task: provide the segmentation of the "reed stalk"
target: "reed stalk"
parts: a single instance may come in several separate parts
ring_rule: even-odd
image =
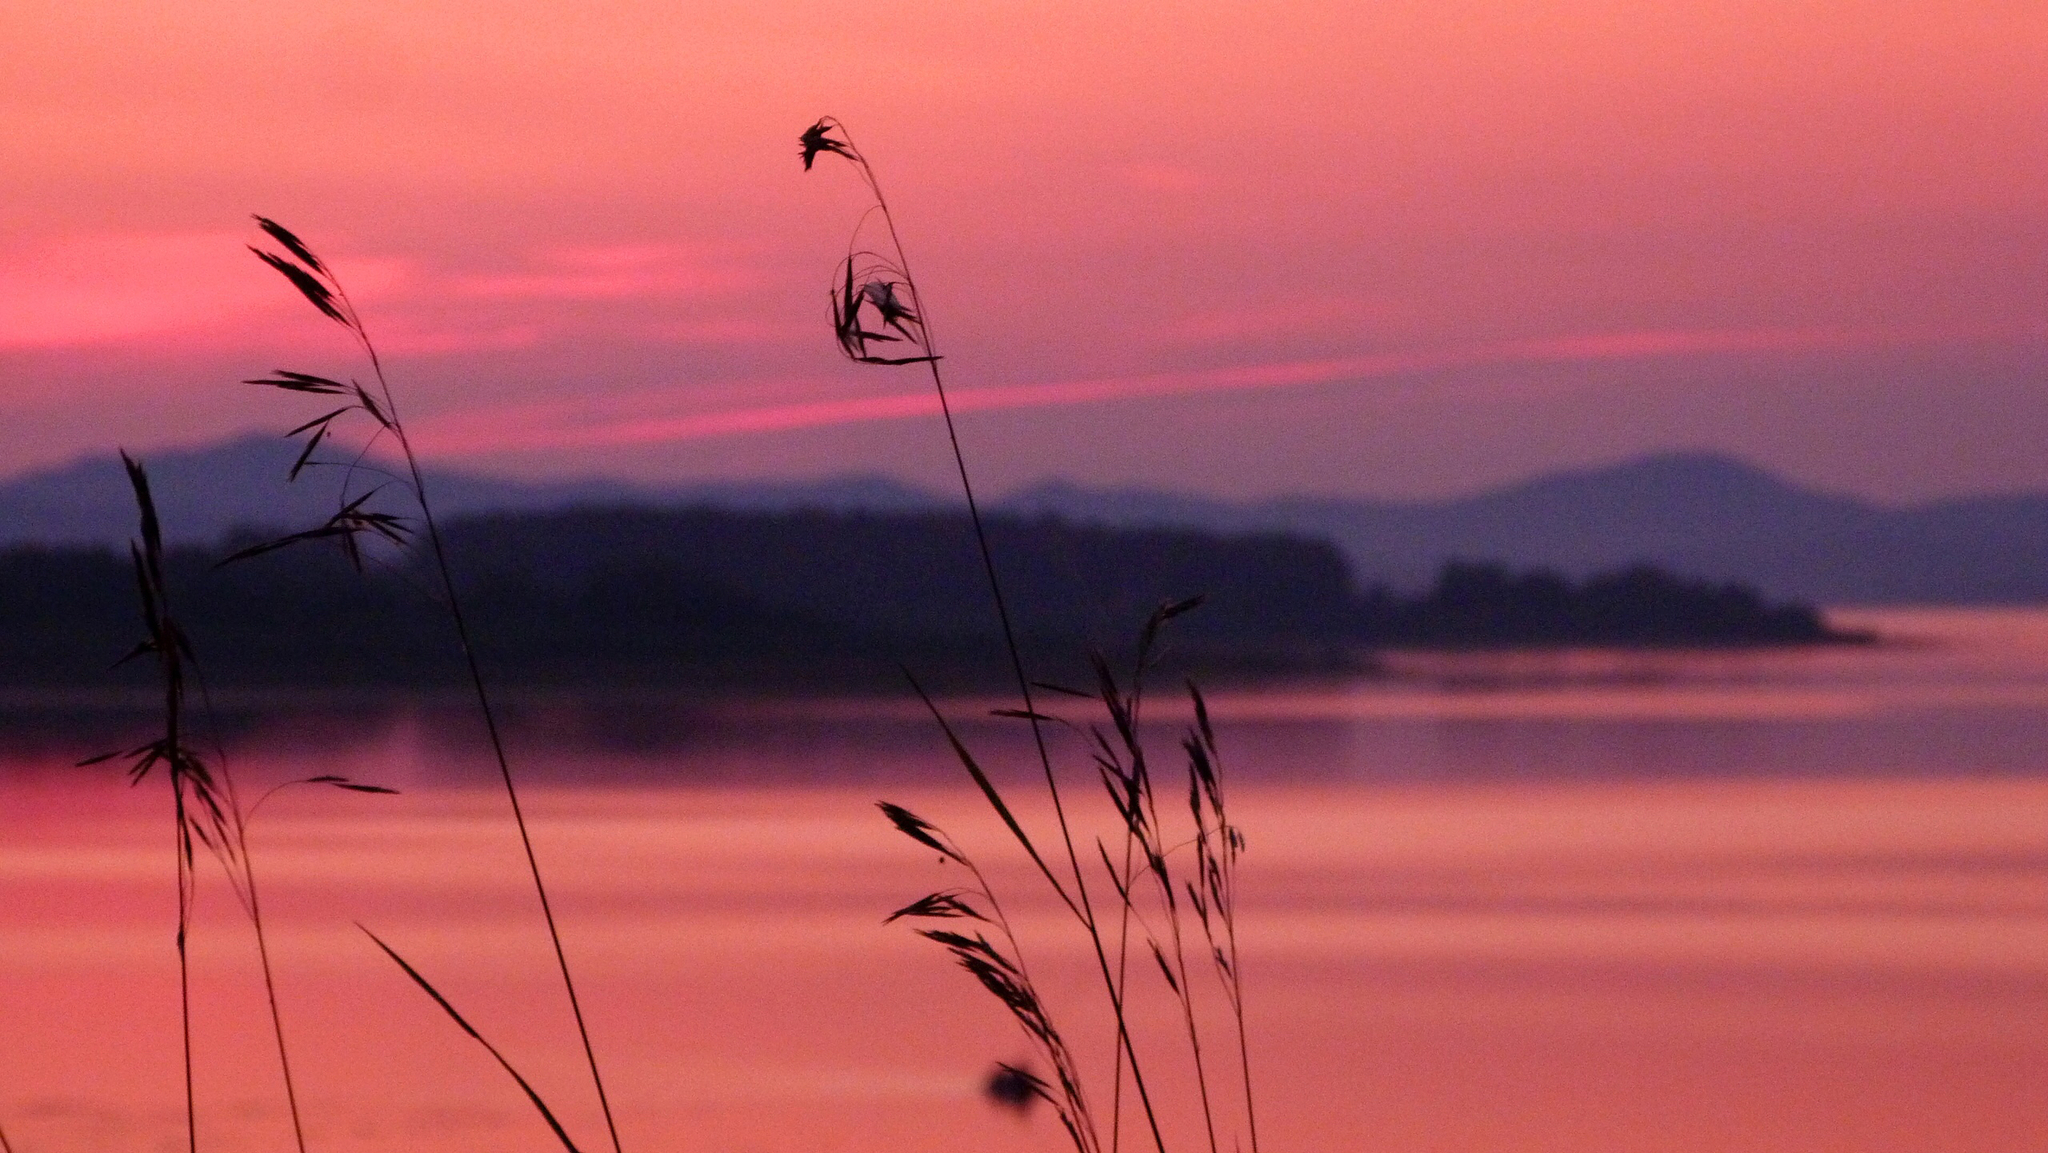
[[[297,1153],[306,1153],[307,1145],[297,1089],[289,1055],[275,973],[249,839],[250,824],[263,802],[287,788],[298,786],[332,786],[349,792],[390,795],[398,790],[378,785],[360,783],[343,776],[329,774],[289,781],[275,786],[245,809],[237,792],[226,751],[219,739],[220,726],[213,721],[212,703],[201,671],[195,660],[192,673],[210,729],[215,735],[215,756],[226,800],[235,852],[219,855],[232,889],[254,930],[267,1006],[285,1090]]]
[[[257,225],[284,253],[250,246],[257,257],[286,278],[322,315],[346,329],[367,360],[374,387],[284,369],[248,382],[291,392],[341,397],[342,406],[295,428],[288,435],[306,437],[302,452],[290,472],[291,480],[316,461],[315,454],[339,420],[359,412],[375,425],[369,440],[347,465],[337,511],[320,525],[239,551],[230,562],[313,539],[334,541],[359,569],[364,562],[363,538],[401,546],[412,533],[402,518],[367,507],[377,488],[351,498],[349,485],[376,441],[389,436],[404,460],[406,475],[394,479],[409,494],[424,527],[442,606],[447,611],[513,818],[614,1153],[622,1153],[622,1145],[581,1002],[533,843],[490,693],[487,688],[418,457],[402,421],[380,354],[340,279],[303,241],[279,223],[258,215]]]
[[[122,458],[138,509],[140,528],[131,550],[146,636],[122,661],[154,656],[163,690],[163,736],[147,745],[85,759],[81,766],[127,757],[132,784],[138,784],[161,764],[172,785],[178,892],[177,947],[180,977],[181,1029],[188,1151],[197,1148],[188,939],[196,890],[195,841],[220,863],[255,933],[269,1016],[296,1147],[302,1153],[307,1149],[296,1081],[292,1071],[274,969],[248,839],[248,822],[255,808],[241,805],[194,649],[172,611],[160,523],[144,466],[123,452]],[[212,767],[185,741],[189,728],[185,719],[188,683],[197,687],[214,736],[214,759]],[[355,792],[389,794],[396,790],[329,775],[280,785],[331,785]]]
[[[871,198],[832,282],[834,335],[843,354],[858,364],[925,367],[934,389],[1022,708],[995,711],[1027,723],[1059,834],[1065,872],[1057,872],[929,696],[912,681],[959,760],[1014,840],[1088,938],[1115,1029],[1108,1150],[1120,1150],[1125,1076],[1127,1072],[1156,1153],[1167,1153],[1167,1143],[1130,1024],[1128,959],[1134,924],[1139,928],[1180,1008],[1199,1091],[1208,1149],[1222,1151],[1187,958],[1184,910],[1192,907],[1208,935],[1211,917],[1234,933],[1233,890],[1205,879],[1216,863],[1202,846],[1214,835],[1241,847],[1241,838],[1225,821],[1219,787],[1205,790],[1202,773],[1214,777],[1215,757],[1190,767],[1190,796],[1214,798],[1213,809],[1195,813],[1197,868],[1205,878],[1199,891],[1176,872],[1171,859],[1187,846],[1164,841],[1139,728],[1143,679],[1161,628],[1200,599],[1164,605],[1143,628],[1131,692],[1124,693],[1100,656],[1094,660],[1099,685],[1092,694],[1036,682],[1028,673],[955,422],[932,326],[879,178],[842,123],[827,116],[800,137],[801,160],[807,171],[821,154],[841,157],[853,167]],[[899,831],[968,870],[972,885],[930,894],[888,918],[969,919],[991,925],[998,940],[942,929],[918,930],[942,946],[1006,1007],[1052,1068],[1057,1088],[1024,1071],[1002,1066],[1055,1108],[1077,1153],[1101,1153],[1104,1143],[1073,1056],[1031,982],[1020,943],[982,873],[960,846],[936,827],[896,805],[883,803],[882,810]],[[1047,724],[1063,724],[1083,734],[1125,831],[1121,868],[1099,838],[1095,846],[1117,902],[1115,966],[1045,736]],[[1113,743],[1099,727],[1074,726],[1039,709],[1034,688],[1098,700],[1119,737]],[[1248,1119],[1250,1114],[1250,1081],[1232,935],[1228,960],[1208,937],[1236,1019]],[[1157,912],[1167,923],[1165,942],[1147,922],[1133,887],[1141,871],[1153,879]],[[1189,736],[1188,747],[1213,755],[1213,740],[1198,690],[1189,685],[1201,717],[1200,734]],[[862,240],[869,220],[879,220],[884,236],[875,246]]]
[[[1120,984],[1113,974],[1034,699],[1032,678],[1028,675],[954,419],[929,318],[877,174],[842,123],[827,116],[814,123],[800,138],[801,159],[807,172],[821,153],[841,156],[853,166],[874,200],[868,215],[878,216],[886,229],[888,252],[863,247],[858,226],[836,278],[832,296],[835,334],[842,352],[857,363],[876,365],[925,365],[936,394],[1012,671],[1054,813],[1073,888],[1071,893],[1028,840],[1025,848],[1056,895],[1084,927],[1111,1002],[1120,1046],[1124,1052],[1158,1153],[1165,1153],[1165,1144],[1138,1057],[1131,1043]],[[911,356],[890,355],[872,350],[874,345],[900,342],[918,350]],[[869,314],[879,327],[866,327]]]
[[[120,662],[154,657],[162,688],[162,733],[157,739],[132,749],[86,758],[80,765],[92,765],[118,758],[127,759],[131,784],[139,784],[160,767],[171,785],[177,909],[174,943],[178,959],[182,1068],[188,1153],[198,1153],[188,938],[195,892],[195,841],[229,863],[236,851],[227,804],[214,775],[200,755],[187,745],[184,721],[187,664],[192,658],[191,646],[172,613],[164,572],[162,536],[145,469],[124,452],[121,456],[139,508],[139,534],[129,547],[146,635]]]

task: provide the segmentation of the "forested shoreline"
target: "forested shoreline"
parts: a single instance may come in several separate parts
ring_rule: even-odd
[[[489,672],[504,683],[820,689],[901,683],[905,667],[943,687],[976,683],[1006,666],[967,518],[947,513],[748,512],[708,509],[591,508],[462,518],[447,526],[450,552]],[[1146,616],[1163,601],[1201,595],[1205,605],[1173,623],[1168,654],[1182,671],[1248,676],[1358,669],[1374,647],[1799,644],[1844,641],[1811,606],[1774,604],[1745,588],[1690,582],[1645,567],[1579,580],[1476,564],[1449,565],[1424,593],[1360,587],[1334,545],[1301,537],[1078,525],[1054,518],[995,517],[988,526],[1019,635],[1036,667],[1075,676],[1086,650],[1126,651]],[[167,561],[172,595],[208,676],[218,684],[363,685],[455,682],[462,674],[443,611],[425,592],[415,553],[369,554],[359,575],[338,550],[314,541],[221,567],[219,557],[258,538],[244,536],[212,549],[174,549]],[[18,547],[0,552],[0,684],[89,686],[128,680],[109,666],[133,646],[139,630],[129,559],[106,549]]]

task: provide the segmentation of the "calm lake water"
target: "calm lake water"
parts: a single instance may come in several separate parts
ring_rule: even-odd
[[[1838,613],[1887,644],[1794,652],[1395,657],[1376,679],[1220,693],[1212,700],[1245,834],[1241,923],[1261,1145],[1266,1150],[2048,1151],[2048,611],[1933,610]],[[980,1091],[991,1062],[1029,1057],[1013,1025],[935,947],[881,916],[954,878],[875,814],[874,799],[899,800],[982,852],[1088,1071],[1105,1075],[1111,1043],[1088,989],[1092,958],[1003,842],[930,723],[902,701],[698,705],[617,695],[599,702],[524,700],[512,708],[515,762],[628,1150],[1025,1150],[1064,1146],[1053,1117],[994,1106]],[[409,955],[556,1102],[586,1151],[607,1147],[510,821],[472,721],[455,708],[294,702],[256,711],[230,701],[232,765],[245,788],[330,771],[403,788],[397,798],[287,790],[263,806],[253,836],[312,1149],[323,1151],[559,1149],[501,1072],[360,934],[366,924]],[[138,734],[71,732],[41,702],[0,745],[0,1122],[17,1153],[184,1148],[166,790],[68,763]],[[212,1151],[290,1148],[252,948],[225,885],[207,875],[194,940],[201,1144]],[[995,701],[948,704],[1005,784],[1028,788],[1028,749],[1017,722],[970,718]],[[1201,1145],[1187,1073],[1163,1046],[1156,1077],[1175,1140]],[[1185,717],[1163,693],[1149,713],[1162,765]],[[1069,742],[1076,803],[1095,804]],[[1164,1045],[1167,1022],[1148,1010],[1139,1029]],[[1032,803],[1024,819],[1045,834],[1051,815]]]

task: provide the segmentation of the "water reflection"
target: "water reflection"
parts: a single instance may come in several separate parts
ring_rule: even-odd
[[[1237,773],[1261,781],[1464,781],[1789,776],[1952,776],[2030,774],[2048,767],[2048,613],[2035,610],[1892,610],[1836,613],[1845,626],[1874,629],[1886,642],[1872,646],[1706,652],[1540,652],[1497,654],[1388,654],[1381,675],[1351,680],[1212,688],[1211,710],[1228,733]],[[955,767],[920,705],[910,697],[763,700],[692,697],[627,688],[585,693],[505,692],[503,718],[526,771],[548,780],[594,783],[770,783],[949,780]],[[245,691],[219,693],[215,711],[230,747],[261,758],[377,765],[408,780],[449,784],[475,779],[482,733],[461,694],[423,699],[375,692]],[[150,700],[16,694],[0,704],[0,765],[49,766],[149,730]],[[1004,699],[947,701],[947,711],[996,766],[1029,761],[1028,737],[1017,723],[987,717]],[[1185,704],[1174,685],[1155,692],[1153,715],[1169,726],[1186,720]],[[1049,705],[1085,721],[1098,718],[1055,700]]]
[[[1415,657],[1376,681],[1229,689],[1214,699],[1248,836],[1243,915],[1264,1135],[1273,1149],[2001,1151],[2048,1145],[2048,740],[2036,701],[2048,679],[2048,614],[1962,611],[1869,618],[1915,644],[1815,652]],[[903,701],[711,701],[620,694],[518,698],[508,712],[536,835],[632,1148],[907,1151],[1057,1148],[1051,1118],[993,1106],[984,1095],[990,1063],[1026,1055],[1008,1022],[942,958],[880,915],[945,880],[930,858],[886,830],[871,801],[901,799],[978,846],[1000,841],[926,719]],[[250,784],[324,771],[404,786],[403,797],[282,794],[255,829],[315,1146],[330,1153],[549,1148],[496,1071],[363,942],[358,921],[400,944],[549,1090],[581,1132],[597,1132],[514,838],[472,720],[457,702],[295,697],[221,699],[234,766]],[[14,701],[0,790],[0,1120],[21,1153],[171,1147],[181,1131],[168,833],[159,793],[69,765],[147,717],[100,701]],[[210,1150],[277,1149],[287,1142],[245,930],[216,883],[202,892],[196,933],[203,1140]],[[1048,902],[1017,900],[1043,986],[1080,1013],[1089,963]],[[1024,734],[975,700],[947,703],[999,773],[1025,774]],[[1082,1052],[1106,1061],[1109,1040],[1080,1027]],[[1022,887],[1028,870],[1008,860],[997,883]],[[1155,721],[1178,723],[1163,694]]]

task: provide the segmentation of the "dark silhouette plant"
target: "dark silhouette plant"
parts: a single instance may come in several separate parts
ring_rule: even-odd
[[[1198,1084],[1210,1153],[1222,1153],[1187,962],[1186,915],[1198,921],[1235,1016],[1247,1127],[1256,1152],[1235,934],[1235,863],[1243,839],[1226,820],[1214,739],[1199,690],[1189,686],[1199,724],[1184,741],[1190,760],[1191,840],[1167,839],[1161,828],[1139,725],[1142,684],[1163,625],[1199,604],[1199,598],[1165,605],[1144,626],[1131,688],[1126,692],[1100,656],[1093,659],[1098,688],[1085,692],[1037,682],[1029,675],[963,451],[927,310],[875,169],[840,121],[826,116],[800,134],[800,157],[807,172],[822,155],[838,156],[854,168],[873,201],[856,226],[829,290],[836,345],[852,362],[881,366],[924,365],[936,395],[1021,705],[996,714],[1026,722],[1057,828],[1058,849],[1043,851],[929,695],[911,682],[969,776],[1055,897],[1079,925],[1089,942],[1116,1035],[1107,1150],[1120,1149],[1126,1070],[1156,1153],[1167,1153],[1166,1137],[1130,1024],[1128,956],[1136,924],[1179,1006]],[[981,922],[989,931],[922,928],[1009,1011],[1053,1073],[1050,1082],[1012,1064],[997,1067],[1006,1084],[1022,1087],[1051,1104],[1078,1153],[1100,1153],[1106,1146],[1075,1056],[1034,983],[1012,923],[975,860],[943,831],[899,806],[884,802],[881,810],[898,830],[968,872],[970,884],[925,896],[888,917]],[[1120,867],[1100,840],[1095,845],[1115,900],[1115,947],[1085,869],[1046,738],[1047,725],[1063,725],[1081,733],[1125,831]],[[1038,708],[1035,689],[1098,701],[1107,711],[1116,738],[1093,726],[1074,726]],[[1178,872],[1174,860],[1186,848],[1196,857],[1192,880]],[[1156,895],[1146,900],[1135,889],[1147,877]],[[881,237],[866,240],[870,222],[879,222]],[[1146,918],[1164,916],[1163,930]]]
[[[341,398],[340,406],[303,423],[285,435],[304,437],[304,445],[287,478],[294,481],[310,467],[337,467],[343,475],[335,512],[321,524],[243,549],[223,564],[298,544],[325,540],[335,543],[359,570],[376,557],[363,546],[405,547],[415,534],[407,518],[371,506],[371,501],[387,488],[399,489],[417,511],[435,578],[433,594],[448,615],[508,801],[614,1153],[621,1153],[622,1146],[581,1003],[533,844],[493,703],[484,677],[418,456],[407,433],[380,356],[360,314],[336,273],[290,230],[268,218],[256,216],[258,226],[283,252],[249,246],[258,258],[282,275],[321,315],[343,327],[366,358],[372,385],[283,369],[247,382],[288,392]],[[485,1045],[523,1089],[566,1148],[576,1150],[552,1112],[525,1081],[413,967],[373,934],[371,938],[465,1030]],[[370,422],[371,432],[347,461],[326,461],[315,455],[342,421],[358,416]],[[369,462],[371,449],[388,438],[403,460],[403,473],[393,474]],[[358,494],[353,486],[362,475],[382,478],[382,483]]]
[[[188,1151],[197,1149],[188,937],[197,882],[195,845],[205,848],[221,865],[255,935],[267,1003],[295,1141],[299,1153],[307,1148],[254,864],[249,848],[249,822],[260,805],[280,790],[296,785],[327,785],[354,792],[388,794],[395,791],[329,774],[278,785],[245,809],[239,800],[225,750],[216,739],[211,763],[190,743],[186,712],[189,686],[196,685],[204,705],[207,697],[192,644],[174,615],[165,570],[162,532],[145,467],[123,452],[122,459],[138,509],[139,535],[130,544],[145,636],[119,663],[154,657],[163,694],[163,734],[142,746],[88,758],[80,766],[126,758],[131,784],[140,784],[160,767],[171,786],[175,834],[178,910],[175,943],[179,961],[180,1015]]]

